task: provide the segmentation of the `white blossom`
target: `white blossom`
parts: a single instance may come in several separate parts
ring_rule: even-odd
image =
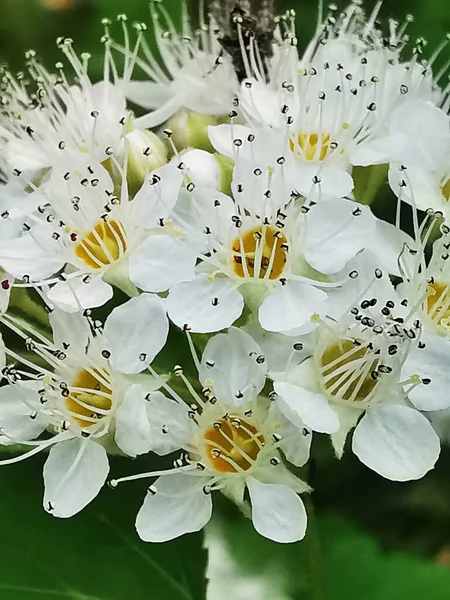
[[[280,449],[300,466],[306,462],[309,454],[310,430],[306,428],[304,436],[293,440],[291,425],[257,400],[266,380],[265,359],[256,343],[243,331],[231,327],[227,334],[219,334],[208,342],[198,367],[199,379],[203,388],[201,397],[194,389],[179,366],[175,367],[174,374],[180,377],[191,394],[193,403],[189,407],[169,386],[165,386],[168,396],[159,391],[151,393],[147,400],[141,395],[140,405],[150,404],[144,411],[148,414],[149,433],[153,441],[153,449],[161,455],[180,449],[184,451],[172,470],[139,474],[110,481],[113,487],[122,481],[158,476],[157,480],[150,487],[136,520],[137,532],[144,541],[158,542],[170,540],[183,534],[201,529],[210,519],[212,512],[211,492],[219,489],[244,509],[244,490],[249,492],[253,525],[261,535],[282,543],[293,542],[303,538],[306,528],[306,511],[298,493],[308,491],[308,486],[290,473],[281,460]]]
[[[107,452],[117,444],[116,449],[132,456],[136,455],[134,443],[140,427],[139,415],[120,411],[121,403],[127,404],[137,391],[148,394],[160,385],[149,375],[136,383],[128,374],[143,371],[165,344],[168,331],[168,322],[160,298],[144,295],[125,306],[116,308],[107,319],[104,334],[98,323],[79,314],[69,314],[56,310],[50,314],[53,336],[53,342],[9,315],[3,317],[2,323],[24,339],[27,349],[35,353],[36,361],[22,357],[10,349],[5,351],[15,362],[4,367],[2,372],[9,383],[0,389],[0,443],[5,445],[18,444],[31,447],[24,454],[0,461],[2,465],[15,463],[48,448],[50,452],[44,467],[44,509],[53,515],[64,518],[69,517],[80,511],[98,494],[108,475],[109,467]],[[143,311],[150,324],[143,328],[141,321]],[[122,339],[125,324],[127,328],[126,344]]]

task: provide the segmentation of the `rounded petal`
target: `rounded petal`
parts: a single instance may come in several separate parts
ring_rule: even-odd
[[[43,416],[39,411],[40,404],[37,390],[30,386],[19,384],[11,384],[0,387],[0,444],[4,445],[8,445],[27,440],[32,440],[38,437],[44,430],[48,424],[48,419]]]
[[[307,525],[307,514],[302,500],[294,491],[284,485],[263,483],[251,477],[246,480],[252,507],[252,522],[257,532],[264,537],[279,543],[293,543],[304,538]]]
[[[111,353],[110,360],[112,367],[124,373],[132,374],[141,372],[149,365],[164,346],[167,340],[169,325],[162,299],[155,295],[149,294],[143,294],[138,297],[131,299],[124,304],[114,309],[106,320],[104,331],[105,344]]]
[[[150,428],[151,450],[159,455],[165,455],[185,447],[192,439],[195,434],[197,427],[195,423],[188,415],[188,406],[184,403],[179,403],[167,397],[159,391],[153,391],[148,396],[148,402],[146,402],[146,413]]]
[[[287,382],[274,382],[274,390],[278,395],[277,404],[281,412],[301,431],[305,425],[315,431],[322,433],[333,433],[339,430],[339,420],[337,412],[333,409],[321,393],[316,393],[305,389]]]
[[[205,333],[219,331],[228,327],[241,315],[244,304],[243,297],[235,288],[230,280],[218,277],[211,281],[203,274],[198,276],[190,282],[180,284],[172,288],[169,293],[166,306],[170,319],[181,328],[188,326],[192,332]]]
[[[249,127],[237,124],[232,125],[224,124],[214,126],[208,126],[208,133],[209,139],[216,151],[230,158],[234,158],[234,154],[236,149],[233,143],[233,139],[239,138],[245,140],[247,139],[248,135],[252,133]]]
[[[149,491],[137,516],[136,523],[136,530],[141,539],[148,542],[165,542],[185,534],[201,530],[210,520],[212,512],[212,502],[211,495],[203,493],[203,487],[210,478],[198,477],[174,473],[176,474],[160,477],[155,483],[156,494]]]
[[[68,518],[79,512],[96,497],[106,480],[109,470],[108,458],[105,449],[99,444],[89,439],[76,438],[57,443],[51,449],[43,471],[45,489],[44,494],[44,509],[55,517]]]
[[[204,350],[199,374],[200,380],[204,383],[208,380],[212,381],[214,392],[219,401],[227,405],[239,405],[252,400],[257,396],[264,386],[266,377],[267,365],[260,348],[252,338],[242,330],[233,327],[225,334],[219,334],[209,340]]]
[[[305,257],[308,263],[320,272],[328,274],[335,273],[343,269],[346,263],[370,242],[374,233],[376,219],[367,207],[362,206],[352,201],[341,199],[333,199],[333,200],[321,202],[312,207],[306,216],[307,233],[305,243]]]
[[[434,467],[440,452],[440,444],[439,439],[433,428],[427,419],[415,409],[404,406],[386,406],[369,411],[361,420],[355,430],[353,437],[352,450],[364,464],[387,479],[398,481],[418,480]]]
[[[311,322],[311,317],[315,314],[322,316],[326,316],[326,308],[327,294],[323,291],[307,283],[299,282],[288,282],[287,284],[282,285],[265,299],[259,309],[258,316],[261,326],[268,331],[288,333],[293,330],[297,331],[300,328]]]
[[[180,169],[174,163],[170,163],[152,171],[147,178],[131,203],[134,213],[135,222],[146,228],[151,229],[158,227],[161,219],[167,218],[171,213],[177,201],[180,189],[183,182],[183,175]]]
[[[187,169],[190,178],[198,185],[204,186],[211,189],[218,189],[220,186],[220,177],[219,164],[216,159],[215,156],[208,152],[198,149],[194,149],[188,151],[182,155],[182,160]]]
[[[91,332],[88,319],[82,316],[81,312],[73,313],[68,313],[63,311],[56,307],[49,315],[49,321],[52,329],[53,337],[53,342],[56,347],[67,350],[67,344],[82,354],[84,354],[87,346],[91,337]]]
[[[450,372],[449,367],[450,341],[445,338],[424,334],[420,340],[425,346],[421,348],[416,346],[411,349],[402,371],[402,378],[408,378],[416,374],[422,382],[414,387],[407,395],[412,402],[420,411],[433,411],[445,409],[450,407]]]
[[[168,235],[155,235],[147,238],[131,256],[129,267],[129,275],[132,282],[139,288],[148,292],[162,292],[181,282],[190,280],[194,278],[194,269],[196,261],[196,253],[183,241]]]
[[[301,163],[294,166],[290,180],[295,187],[296,191],[306,196],[310,200],[320,202],[322,198],[324,199],[332,197],[333,200],[350,194],[354,186],[353,180],[351,176],[345,169],[335,166],[309,165]]]
[[[84,309],[102,306],[112,298],[113,294],[113,290],[111,286],[98,277],[85,284],[81,277],[61,282],[56,284],[50,288],[47,294],[48,300],[53,304],[65,312],[74,313]]]
[[[305,426],[300,430],[290,420],[286,418],[277,405],[274,401],[269,408],[269,419],[274,429],[274,433],[281,436],[279,447],[285,456],[287,460],[296,466],[301,467],[306,464],[309,458],[312,439],[312,434],[310,429]]]
[[[32,234],[27,232],[21,237],[14,240],[3,241],[0,247],[0,266],[7,272],[20,280],[27,274],[33,282],[49,277],[60,270],[64,265],[65,261],[61,253],[58,245],[52,240],[51,235],[52,229],[44,227],[41,228],[35,227]]]
[[[130,386],[125,393],[123,400],[116,412],[116,423],[115,440],[120,449],[126,454],[133,457],[149,452],[151,448],[150,424],[147,415],[147,411],[145,393],[143,386],[136,384]]]

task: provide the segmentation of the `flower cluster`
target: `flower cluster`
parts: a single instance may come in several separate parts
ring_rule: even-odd
[[[84,508],[105,485],[147,478],[150,484],[135,524],[141,539],[159,543],[202,528],[212,516],[212,493],[219,490],[240,507],[261,535],[286,544],[305,536],[307,517],[301,495],[312,491],[306,480],[312,435],[327,434],[338,459],[350,449],[368,468],[393,481],[419,479],[434,467],[440,452],[440,434],[450,405],[450,230],[449,226],[450,174],[449,90],[439,85],[446,73],[433,68],[445,46],[423,61],[423,39],[410,47],[406,23],[389,22],[384,36],[374,13],[367,17],[356,0],[341,13],[331,6],[303,54],[298,54],[293,14],[253,16],[246,2],[237,2],[228,14],[201,15],[197,30],[184,15],[182,32],[177,32],[162,6],[152,6],[152,34],[141,22],[130,29],[125,16],[120,15],[121,41],[112,36],[113,24],[105,19],[103,79],[90,81],[89,55],[76,53],[71,39],[57,40],[62,59],[51,73],[28,51],[24,73],[2,73],[0,117],[0,207],[1,327],[8,335],[1,348],[0,443],[12,449],[0,462],[9,465],[42,451],[49,452],[44,467],[44,509],[56,517],[70,517]],[[150,471],[121,477],[109,472],[109,456],[147,457]],[[390,198],[392,212],[371,211],[379,192]],[[184,343],[184,364],[167,366],[173,349]],[[41,314],[41,320],[16,309],[22,298]]]

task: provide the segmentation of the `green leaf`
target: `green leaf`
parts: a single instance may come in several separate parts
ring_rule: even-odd
[[[57,519],[45,513],[42,507],[42,465],[46,457],[42,456],[17,464],[0,468],[0,524],[2,538],[0,560],[0,599],[5,600],[132,600],[202,600],[207,596],[205,575],[207,554],[203,547],[203,534],[192,534],[166,544],[146,544],[139,539],[134,529],[134,519],[145,494],[148,481],[120,485],[117,489],[105,488],[97,499],[79,515],[67,520]],[[116,459],[114,466],[126,473],[148,469],[148,463],[137,467],[140,461]]]
[[[282,546],[262,538],[254,531],[250,522],[228,518],[222,524],[220,531],[226,538],[231,556],[248,576],[270,576],[270,582],[279,581],[280,595],[286,594],[293,600],[312,600],[320,597],[326,600],[421,600],[448,600],[450,587],[450,570],[406,552],[388,551],[382,548],[378,541],[353,524],[350,520],[330,514],[317,518],[317,530],[320,541],[320,552],[317,552],[315,536],[295,544]],[[317,575],[321,573],[322,581],[317,582]]]

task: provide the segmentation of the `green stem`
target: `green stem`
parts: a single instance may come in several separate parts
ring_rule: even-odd
[[[308,528],[305,540],[307,557],[307,570],[309,582],[309,587],[311,592],[309,596],[312,600],[325,600],[325,596],[322,557],[322,551],[315,510],[310,496],[309,495],[304,498],[304,502],[307,510],[308,518]]]

